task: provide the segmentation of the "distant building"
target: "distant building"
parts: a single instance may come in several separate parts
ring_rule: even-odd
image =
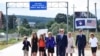
[[[32,27],[33,28],[36,23],[34,22],[29,22],[30,27]]]
[[[1,10],[0,12],[0,28],[3,28],[2,18],[4,18],[2,16],[3,14]]]

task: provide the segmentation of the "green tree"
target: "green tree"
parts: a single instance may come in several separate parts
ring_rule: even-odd
[[[19,33],[22,35],[27,35],[27,36],[31,34],[32,30],[27,20],[24,18],[24,20],[22,22],[21,26],[19,30]]]
[[[1,15],[2,19],[2,22],[4,29],[6,24],[6,19],[4,15],[3,14]]]
[[[73,29],[73,21],[74,23],[73,19],[73,15],[71,15],[70,17],[69,15],[68,24],[69,24],[68,28],[71,32]]]
[[[46,28],[46,24],[41,22],[42,23],[39,23],[35,24],[35,28],[39,29],[43,29]]]
[[[67,23],[67,18],[66,14],[65,14],[60,13],[56,15],[55,20],[57,23],[63,23],[61,22]]]
[[[51,26],[55,21],[51,21],[46,24],[47,28],[50,28]]]
[[[63,23],[60,23],[59,26],[59,28],[61,28],[65,30],[65,33],[67,33],[67,24]]]
[[[68,28],[68,30],[71,31],[73,30],[73,21],[74,23],[73,19],[73,15],[69,16],[71,15],[68,15],[68,26],[67,25],[67,18],[66,14],[58,13],[60,14],[57,14],[54,21],[52,22],[53,21],[49,22],[48,22],[47,26],[49,29],[49,31],[51,31],[55,34],[59,31],[56,31],[60,29],[58,28],[62,28],[65,29],[65,34],[67,31],[67,26]]]
[[[49,31],[50,31],[55,35],[58,33],[59,29],[62,29],[60,28],[65,29],[65,34],[67,32],[66,28],[67,30],[67,27],[65,23],[61,23],[59,24],[55,22],[54,25],[53,23],[49,29]]]
[[[23,18],[25,19],[22,21],[22,26],[26,28],[30,28],[30,26],[27,20],[28,19]]]
[[[16,28],[16,24],[15,26],[17,17],[15,15],[11,15],[7,17],[9,17],[8,20],[9,18],[8,23],[8,25],[9,29],[13,29]]]
[[[22,36],[25,35],[27,36],[31,34],[32,33],[32,29],[28,29],[22,26],[21,25],[19,32]]]
[[[57,34],[57,33],[59,29],[59,24],[55,22],[54,25],[53,23],[49,29],[49,31],[51,31],[54,35]]]

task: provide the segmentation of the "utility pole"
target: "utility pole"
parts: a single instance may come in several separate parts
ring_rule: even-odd
[[[96,23],[96,34],[98,30],[97,29],[97,3],[94,3],[95,7],[95,11]]]
[[[74,25],[75,21],[74,23],[75,15],[75,5],[73,3],[73,33],[74,31]]]
[[[87,18],[88,20],[90,15],[89,14],[89,0],[87,0]],[[89,29],[87,27],[87,38],[89,35]],[[88,39],[89,41],[89,38]]]
[[[89,0],[87,0],[87,20],[89,17]]]
[[[8,5],[7,7],[8,2],[6,2],[6,42],[8,45]]]
[[[18,36],[17,40],[19,40],[20,36],[20,25],[21,23],[20,18],[17,18],[17,22],[18,26],[17,24],[18,30]]]
[[[69,7],[68,2],[66,2],[67,4],[67,8],[66,6],[67,10],[67,31],[68,33],[69,26],[68,22],[69,14],[68,16],[69,12],[68,14],[69,9],[68,11]]]

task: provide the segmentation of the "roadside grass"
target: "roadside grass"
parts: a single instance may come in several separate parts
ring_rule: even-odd
[[[21,36],[18,41],[16,38],[12,38],[8,40],[8,45],[6,41],[0,41],[0,50],[1,50],[8,47],[17,43],[23,40],[23,36]],[[38,29],[34,29],[31,31],[36,32],[38,31]],[[9,32],[12,33],[13,33],[13,29],[12,31]],[[0,32],[3,32],[1,29]]]
[[[15,39],[17,38],[12,38],[8,40],[8,44],[6,41],[0,41],[0,50],[1,50],[8,47],[9,46],[10,46],[21,41],[23,39],[21,38],[18,40]]]

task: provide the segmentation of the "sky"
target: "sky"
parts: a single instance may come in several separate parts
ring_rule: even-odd
[[[11,14],[20,15],[26,15],[33,16],[46,17],[50,17],[54,18],[58,13],[62,13],[67,14],[67,9],[65,8],[47,8],[47,10],[31,10],[28,8],[9,8],[8,10],[8,14],[13,15]],[[64,1],[69,3],[69,13],[70,15],[73,14],[73,3],[75,6],[75,11],[87,11],[87,0],[1,0],[0,3],[0,11],[3,11],[4,14],[7,14],[5,13],[6,11],[5,7],[6,9],[6,4],[5,6],[6,2],[27,2],[27,3],[28,4],[24,6],[29,6],[29,3],[28,2],[33,1],[47,1],[49,5],[49,2],[59,2],[57,1],[61,2]],[[97,16],[99,20],[100,18],[99,14],[100,16],[100,6],[99,8],[100,4],[100,0],[90,0],[89,6],[90,10],[89,8],[90,12],[93,12],[91,13],[95,14],[95,10],[94,3],[97,3]],[[15,4],[10,4],[10,6],[13,6],[17,4]],[[63,4],[59,4],[62,6],[63,6],[64,2]],[[21,7],[21,4],[16,5],[19,6],[20,5]],[[51,5],[54,6],[55,6],[55,4]]]

